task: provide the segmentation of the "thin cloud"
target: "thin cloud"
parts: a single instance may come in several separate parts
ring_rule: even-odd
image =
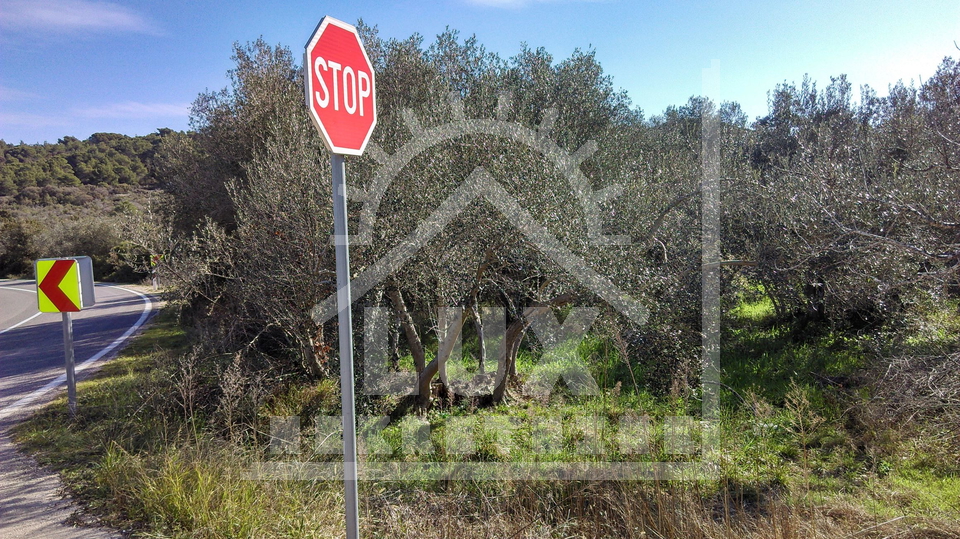
[[[13,30],[32,30],[98,32],[127,32],[149,34],[159,34],[158,29],[144,17],[124,6],[109,2],[82,0],[6,0],[0,7],[0,26]]]
[[[103,106],[78,109],[74,111],[77,116],[88,118],[140,119],[186,117],[190,112],[190,103],[154,103],[122,102]]]
[[[71,124],[67,121],[61,116],[55,116],[16,112],[4,112],[0,111],[0,124],[7,126],[49,127],[50,126],[66,126]]]
[[[8,102],[28,100],[38,97],[37,94],[12,88],[0,84],[0,102]]]

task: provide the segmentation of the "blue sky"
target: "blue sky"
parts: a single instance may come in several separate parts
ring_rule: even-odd
[[[544,47],[559,61],[577,48],[593,48],[603,68],[648,117],[704,91],[704,69],[716,62],[718,79],[710,94],[714,99],[738,101],[751,119],[766,114],[766,93],[781,81],[800,82],[806,73],[823,86],[831,75],[846,74],[855,87],[868,83],[882,95],[896,80],[919,81],[932,75],[944,56],[960,57],[960,3],[956,0],[906,2],[889,0],[748,2],[744,1],[510,0],[463,0],[375,2],[144,0],[0,0],[0,138],[10,143],[55,141],[65,135],[85,138],[96,131],[143,135],[162,127],[187,129],[190,104],[200,91],[224,88],[233,43],[264,37],[269,43],[289,46],[297,56],[320,18],[327,14],[354,24],[358,18],[378,27],[382,37],[405,38],[417,32],[429,40],[449,26],[468,36],[474,33],[485,47],[506,57],[515,56],[524,41],[531,47]]]

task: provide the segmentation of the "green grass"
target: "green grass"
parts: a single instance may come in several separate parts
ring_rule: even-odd
[[[905,333],[907,336],[901,346],[909,353],[924,354],[937,353],[959,349],[960,343],[957,338],[960,333],[960,300],[949,300],[939,304],[930,301],[917,306],[918,315],[910,319]]]
[[[809,388],[818,405],[825,406],[824,397],[815,389],[840,384],[866,364],[866,356],[860,339],[835,332],[829,332],[800,338],[789,325],[776,323],[772,301],[765,295],[754,293],[741,300],[728,314],[728,323],[723,329],[723,346],[720,359],[723,382],[740,392],[754,392],[776,403],[782,403],[793,382]]]
[[[772,299],[768,296],[764,294],[763,287],[758,285],[755,289],[753,294],[746,295],[741,300],[730,312],[733,317],[742,321],[756,325],[772,321],[775,315],[775,308]]]

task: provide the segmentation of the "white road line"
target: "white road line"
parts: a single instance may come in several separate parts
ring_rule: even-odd
[[[25,289],[10,287],[1,287],[5,290],[12,290],[31,293],[36,294],[36,290]]]
[[[28,318],[21,321],[14,325],[0,331],[0,335],[16,328],[43,314],[42,312],[38,312]]]
[[[26,323],[43,313],[40,312],[37,312],[37,313],[26,319],[6,329],[0,330],[0,334],[2,334],[18,327]],[[35,294],[38,293],[34,290],[9,287],[3,287],[4,290],[12,290],[31,293]]]
[[[92,365],[115,349],[141,327],[149,317],[152,311],[153,305],[148,296],[134,290],[112,285],[100,285],[109,286],[139,296],[144,302],[144,308],[139,319],[123,334],[106,347],[88,359],[77,365],[75,371],[79,373]],[[29,405],[48,392],[64,384],[67,376],[62,374],[49,383],[25,396],[4,409],[0,410],[0,422],[25,407]]]

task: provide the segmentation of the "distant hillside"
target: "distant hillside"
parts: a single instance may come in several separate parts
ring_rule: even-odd
[[[151,186],[155,184],[153,162],[163,137],[173,132],[167,128],[149,135],[134,137],[111,133],[96,133],[84,141],[67,135],[54,144],[11,145],[0,139],[0,196],[12,196],[21,204],[52,203],[83,204],[86,200],[83,194],[92,192],[81,186],[128,187]]]
[[[147,204],[151,197],[159,194],[155,189],[159,184],[156,159],[163,139],[175,131],[161,128],[157,133],[135,137],[111,133],[96,133],[84,141],[67,135],[54,144],[11,145],[0,139],[0,276],[32,276],[34,259],[50,256],[85,255],[93,257],[97,279],[135,280],[140,277],[120,261],[122,248],[128,241],[121,232],[124,228],[123,222]]]

